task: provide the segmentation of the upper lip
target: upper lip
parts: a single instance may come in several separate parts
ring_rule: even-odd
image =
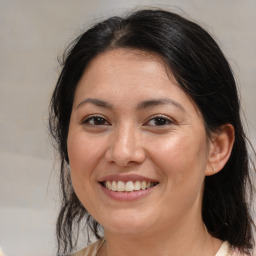
[[[112,181],[121,181],[125,182],[132,181],[134,182],[137,181],[156,182],[159,182],[155,179],[154,179],[147,177],[135,174],[131,175],[127,175],[113,174],[114,175],[109,175],[101,178],[100,177],[99,182]]]

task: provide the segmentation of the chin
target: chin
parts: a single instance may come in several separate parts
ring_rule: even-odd
[[[128,215],[124,215],[121,217],[116,217],[112,219],[109,218],[107,222],[102,221],[102,224],[105,230],[114,233],[122,235],[133,235],[147,232],[152,226],[153,220],[151,220],[144,215],[143,216],[139,215],[131,214],[130,215],[126,214]]]

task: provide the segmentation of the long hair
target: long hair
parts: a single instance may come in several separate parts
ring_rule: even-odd
[[[232,124],[235,131],[235,140],[230,158],[221,172],[205,178],[205,184],[202,208],[202,218],[208,230],[213,236],[222,240],[226,240],[241,251],[249,255],[253,245],[253,230],[254,224],[249,211],[249,204],[252,187],[249,168],[249,159],[246,138],[240,118],[240,105],[235,81],[230,67],[224,55],[212,37],[198,25],[176,14],[161,10],[141,10],[124,17],[112,17],[95,25],[77,38],[66,51],[63,57],[62,70],[51,99],[49,124],[51,133],[56,142],[60,156],[61,162],[60,174],[62,203],[57,223],[58,254],[69,252],[75,247],[77,239],[77,229],[82,220],[86,220],[89,228],[99,237],[98,224],[81,204],[74,192],[67,166],[69,162],[67,151],[67,136],[74,95],[77,84],[90,61],[101,53],[110,49],[121,48],[138,49],[155,53],[162,58],[180,86],[193,100],[202,114],[208,135],[217,130],[224,124]]]

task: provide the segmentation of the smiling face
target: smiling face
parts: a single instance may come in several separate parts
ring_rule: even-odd
[[[98,222],[104,226],[106,232],[128,234],[163,231],[185,221],[201,220],[201,206],[205,171],[210,168],[208,163],[209,143],[202,118],[192,101],[181,88],[173,83],[166,71],[166,67],[160,58],[144,52],[126,49],[115,49],[104,53],[95,58],[86,69],[76,89],[70,122],[68,138],[68,152],[73,186],[78,197],[86,209]]]

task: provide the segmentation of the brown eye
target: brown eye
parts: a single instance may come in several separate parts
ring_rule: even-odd
[[[88,125],[94,126],[109,125],[109,122],[107,120],[100,116],[91,116],[87,118],[81,123],[85,124],[89,124]]]
[[[155,125],[160,126],[168,124],[169,122],[167,119],[163,118],[154,118],[153,121]]]
[[[172,124],[172,121],[169,119],[165,117],[159,116],[152,118],[146,123],[146,125],[153,126],[164,126]]]

